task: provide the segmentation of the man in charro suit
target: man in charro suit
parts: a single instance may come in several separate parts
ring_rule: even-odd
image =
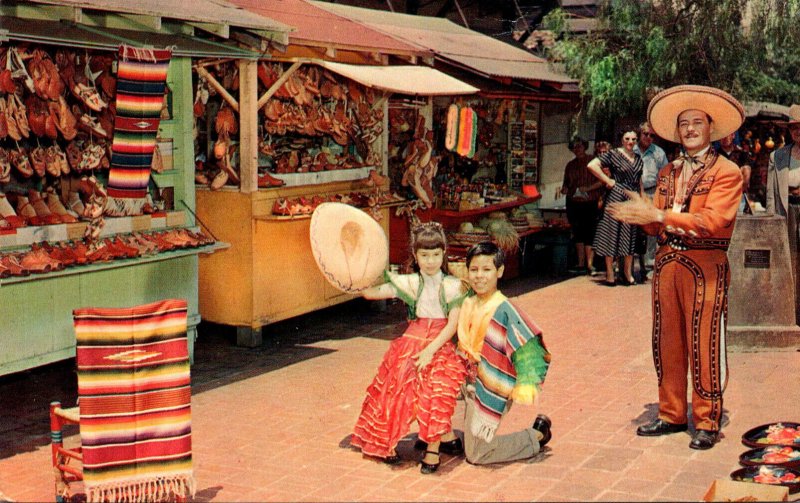
[[[680,157],[660,170],[653,202],[631,193],[631,200],[615,204],[609,209],[614,217],[624,222],[641,225],[645,231],[658,236],[659,247],[656,255],[653,286],[653,355],[658,378],[659,404],[658,418],[636,429],[639,436],[659,436],[688,430],[687,371],[691,371],[693,436],[689,446],[694,449],[711,449],[719,439],[723,407],[723,393],[727,380],[725,322],[730,271],[726,254],[732,233],[742,191],[742,178],[738,166],[718,154],[710,143],[738,130],[744,119],[744,109],[736,99],[721,90],[705,86],[683,85],[668,89],[655,96],[648,107],[648,119],[654,131],[661,137],[681,144],[683,152]]]

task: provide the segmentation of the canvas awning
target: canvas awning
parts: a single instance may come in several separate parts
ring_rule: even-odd
[[[767,102],[747,101],[743,103],[748,118],[753,118],[769,120],[788,120],[790,116],[788,106]]]
[[[396,93],[426,96],[475,94],[479,89],[435,69],[430,67],[409,65],[389,66],[354,65],[318,60],[310,61],[331,71],[348,78],[368,87]]]

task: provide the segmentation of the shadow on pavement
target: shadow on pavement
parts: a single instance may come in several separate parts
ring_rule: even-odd
[[[203,322],[199,325],[192,369],[193,394],[213,389],[327,354],[333,350],[309,346],[320,341],[366,337],[390,340],[402,334],[405,325],[406,309],[400,302],[372,303],[359,298],[346,303],[266,326],[263,330],[263,344],[255,348],[244,348],[235,346],[235,328]],[[74,406],[77,399],[77,382],[74,358],[0,377],[0,460],[22,452],[31,451],[49,444],[49,402],[57,400],[67,407]],[[502,283],[501,288],[510,298],[569,278],[537,276],[518,278]]]

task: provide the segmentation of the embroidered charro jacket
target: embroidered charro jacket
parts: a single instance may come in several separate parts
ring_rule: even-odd
[[[705,165],[695,171],[689,179],[686,192],[687,196],[678,209],[674,207],[677,195],[678,181],[685,162],[679,159],[668,164],[659,171],[657,185],[653,201],[656,207],[665,211],[664,223],[655,223],[644,226],[644,230],[649,234],[658,236],[659,243],[679,250],[692,249],[720,249],[727,250],[734,227],[734,223],[742,192],[742,178],[740,170],[736,164],[710,150]]]

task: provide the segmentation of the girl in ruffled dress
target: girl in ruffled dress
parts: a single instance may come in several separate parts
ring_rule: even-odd
[[[409,324],[403,335],[392,341],[367,392],[351,441],[352,445],[360,447],[363,454],[383,458],[387,464],[397,464],[400,460],[395,449],[399,441],[409,432],[411,423],[416,420],[419,426],[419,439],[428,444],[421,465],[421,473],[433,473],[439,468],[439,452],[457,455],[463,453],[463,443],[452,431],[451,421],[460,387],[466,376],[466,362],[457,354],[452,340],[456,333],[460,306],[467,292],[460,279],[446,274],[446,237],[440,224],[431,222],[416,226],[412,232],[411,243],[416,273],[403,275],[386,272],[386,283],[363,291],[362,295],[368,299],[399,298],[408,306]]]

